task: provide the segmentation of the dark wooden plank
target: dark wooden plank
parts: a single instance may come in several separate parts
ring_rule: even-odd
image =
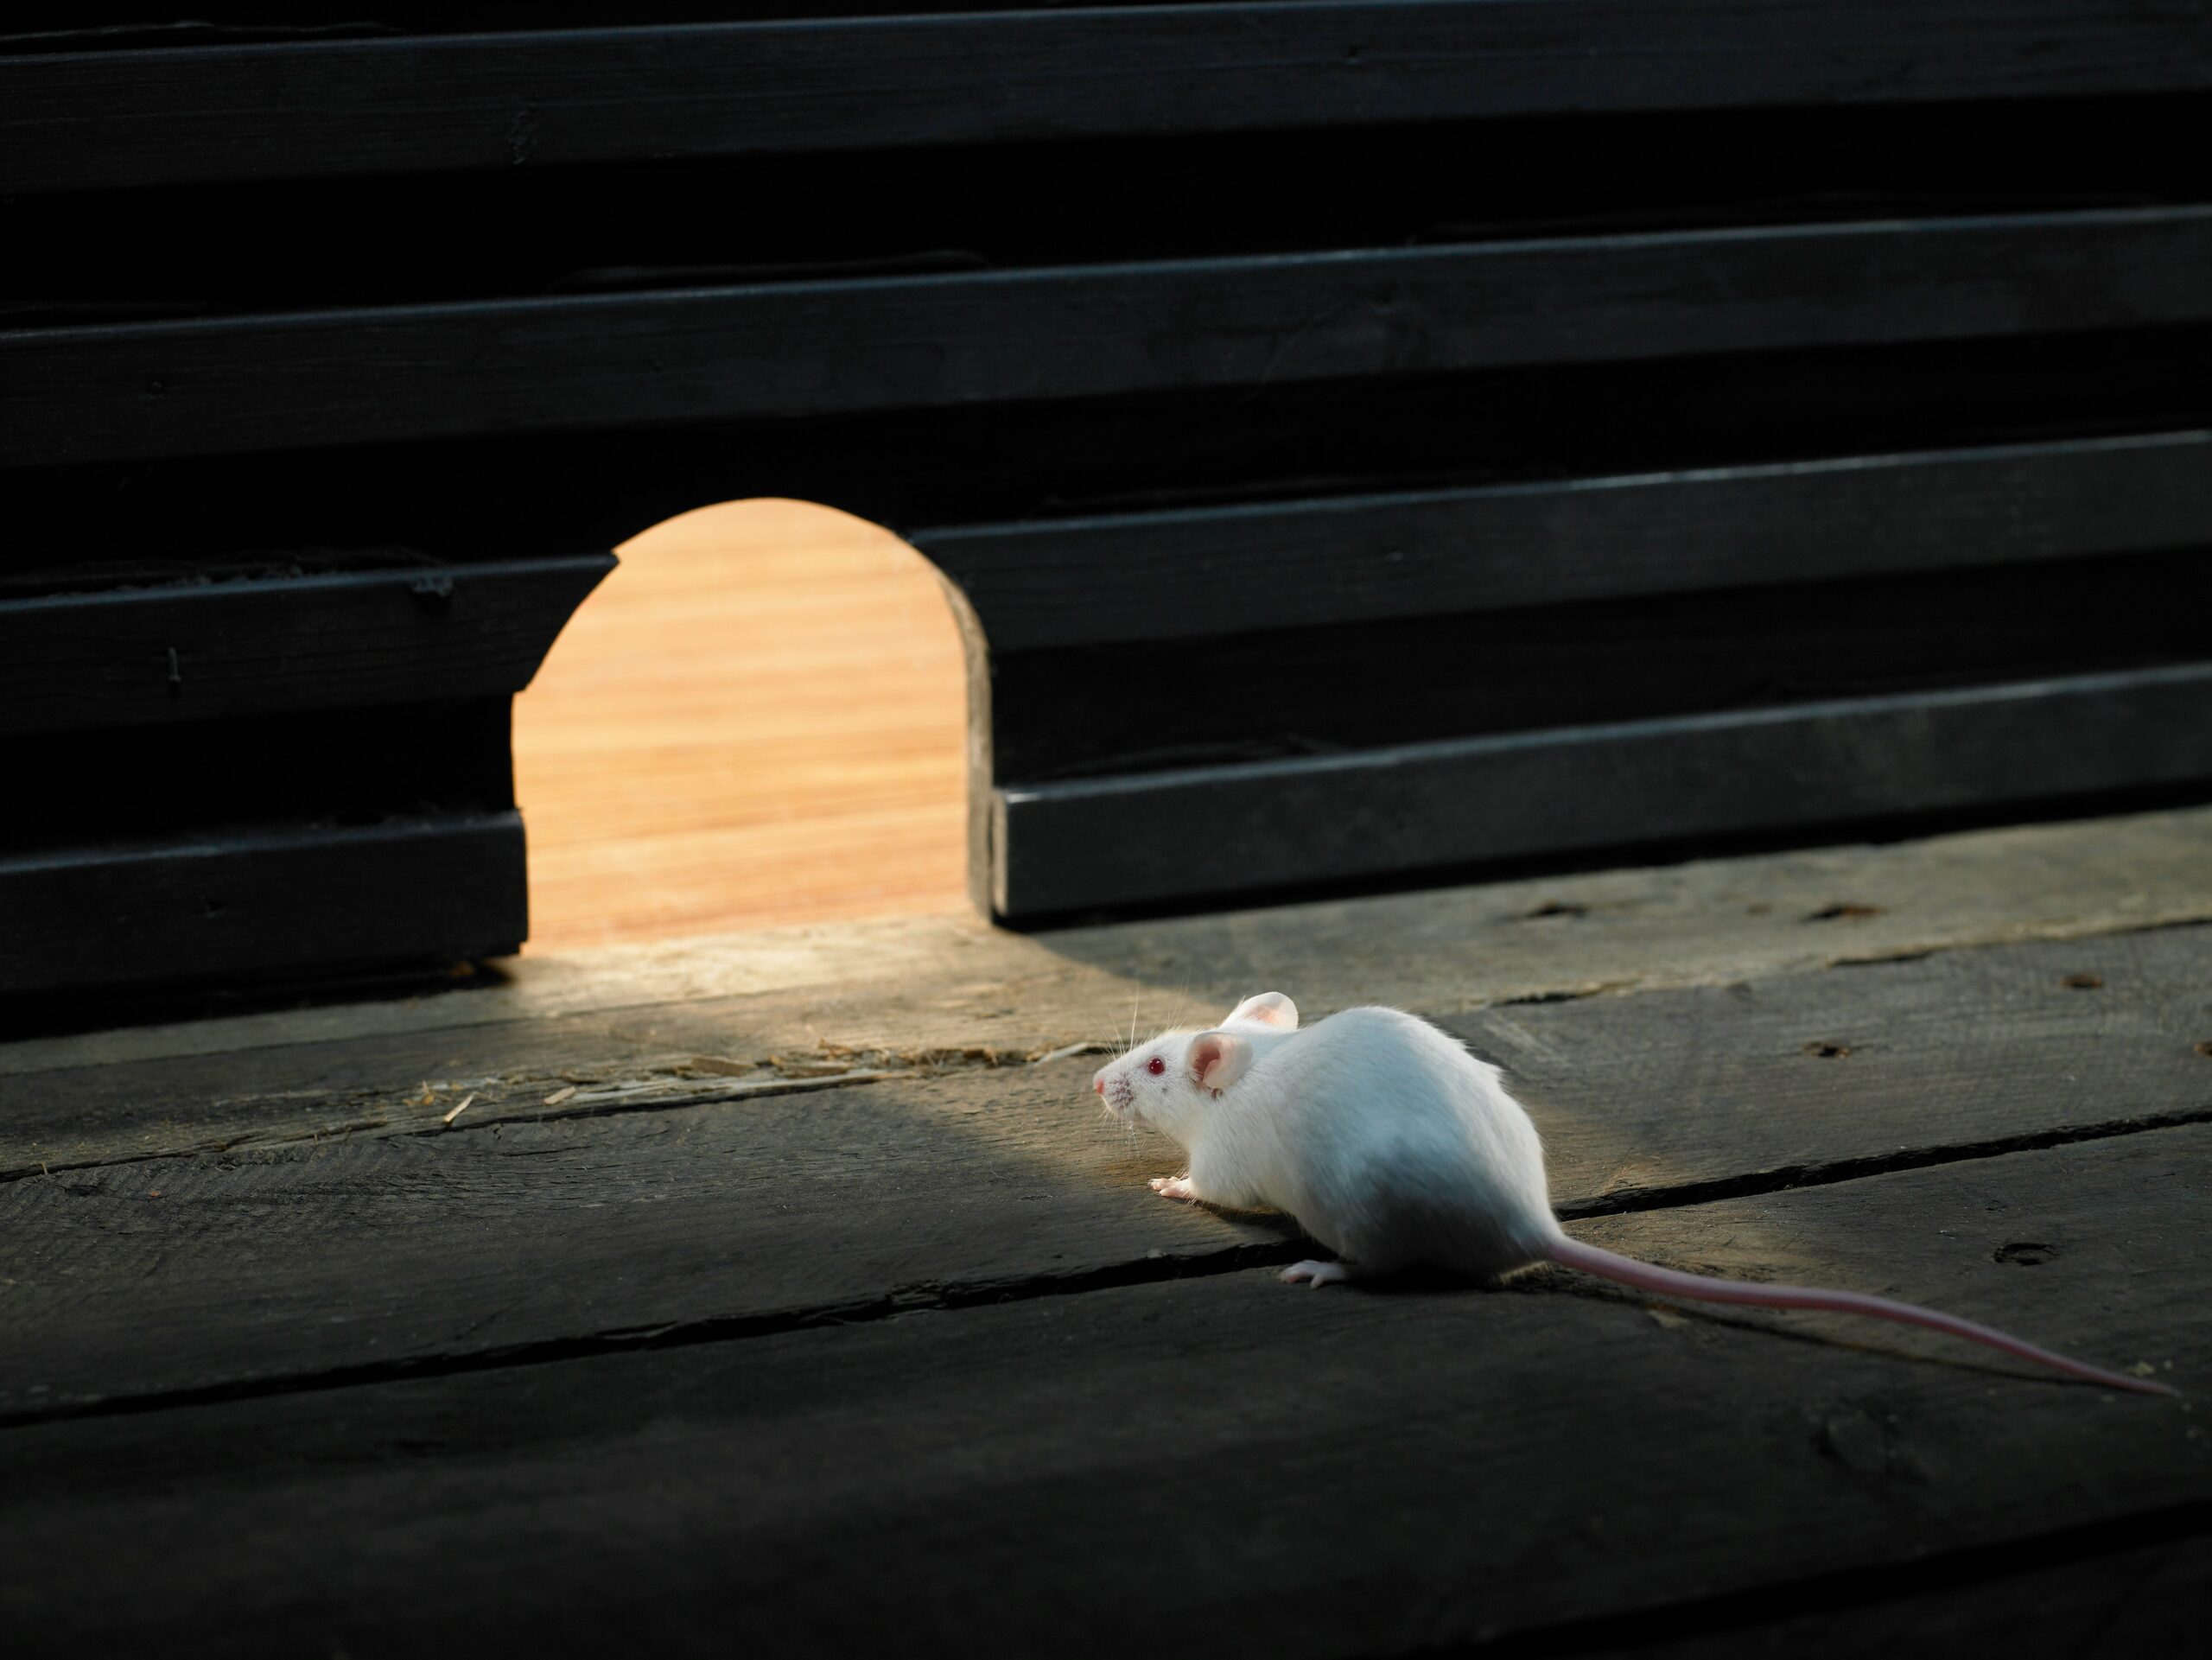
[[[508,812],[392,821],[372,826],[215,832],[173,843],[95,847],[0,859],[0,993],[22,995],[137,983],[276,975],[292,969],[436,964],[515,951],[528,933],[524,839],[519,814]]]
[[[1162,1204],[1144,1186],[1166,1154],[1109,1130],[1084,1085],[1095,1059],[1007,1074],[985,1069],[672,1110],[572,1117],[540,1103],[565,1087],[543,1066],[628,1083],[645,1069],[592,1066],[593,1046],[561,1047],[543,1058],[503,1049],[531,1088],[447,1066],[438,1110],[477,1098],[443,1133],[329,1139],[27,1177],[0,1187],[7,1225],[12,1365],[0,1385],[0,1420],[63,1404],[260,1383],[339,1369],[416,1366],[512,1354],[655,1326],[777,1326],[936,1303],[948,1288],[988,1299],[1146,1264],[1149,1252],[1186,1264],[1279,1243],[1278,1232]],[[169,1300],[150,1305],[129,1288],[136,1274],[168,1288]],[[357,1123],[371,1125],[383,1100],[353,1090]],[[124,1327],[150,1307],[160,1340]],[[313,1091],[346,1078],[342,1056]],[[455,1059],[483,1046],[466,1040],[448,1046]]]
[[[1427,250],[1292,255],[773,285],[24,331],[0,336],[0,465],[22,467],[407,439],[977,404],[1389,374],[2135,327],[2212,318],[2212,207],[2190,207],[1505,242]]]
[[[755,1057],[764,1010],[709,1004],[7,1078],[0,1271],[9,1288],[12,1365],[0,1381],[0,1416],[341,1371],[484,1363],[654,1330],[706,1333],[1019,1294],[1297,1250],[1279,1224],[1161,1203],[1144,1183],[1178,1167],[1172,1146],[1108,1126],[1087,1087],[1092,1056],[1028,1067],[960,1065],[944,1076],[715,1100],[730,1080],[700,1075],[689,1056]],[[1509,1068],[1548,1139],[1555,1202],[1571,1215],[1791,1184],[2019,1145],[2212,1117],[2212,1061],[2200,1053],[2212,937],[2201,928],[1980,951],[1700,990],[1446,1014],[1449,1027]],[[209,1150],[194,1158],[138,1156],[189,1137]]]
[[[276,712],[235,719],[17,733],[6,741],[10,789],[0,798],[0,860],[170,846],[198,846],[245,831],[287,832],[312,826],[372,826],[392,819],[474,817],[514,809],[511,755],[512,696],[502,694],[471,699]]]
[[[615,564],[611,554],[481,564],[423,566],[331,576],[307,575],[0,599],[0,733],[48,732],[278,712],[498,696],[522,691],[575,607]]]
[[[1758,225],[1799,220],[1886,219],[2202,202],[2212,195],[2212,165],[2195,137],[2212,119],[2212,94],[2188,94],[1546,118],[1484,123],[1045,141],[944,149],[874,149],[818,155],[267,181],[226,189],[133,190],[124,212],[107,191],[24,195],[0,200],[0,243],[10,254],[0,327],[30,327],[884,276]],[[159,263],[118,258],[119,239],[162,252]],[[700,213],[702,201],[743,202],[742,213]],[[400,224],[406,235],[363,235],[363,226]],[[1510,142],[1513,165],[1497,165],[1500,142]]]
[[[2147,9],[2112,0],[1937,0],[1916,7],[1866,0],[1805,10],[1775,0],[1698,0],[1655,12],[1632,0],[1554,0],[1550,4],[1402,3],[1225,4],[571,31],[73,54],[0,60],[0,189],[9,192],[667,157],[948,144],[1118,133],[1183,133],[1554,113],[2168,91],[2212,86],[2212,16],[2192,0]]]
[[[1237,633],[1791,582],[1976,567],[2212,543],[2212,433],[2193,431],[1388,494],[1351,496],[916,531],[908,538],[960,584],[996,652],[1127,641],[1214,639]]]
[[[2212,427],[2212,325],[1625,362],[1529,366],[1450,375],[1268,384],[1263,396],[1236,389],[558,433],[293,451],[280,467],[253,454],[17,473],[10,480],[10,522],[21,534],[0,548],[0,569],[44,563],[39,550],[61,546],[85,561],[220,557],[243,549],[401,547],[462,563],[515,552],[612,548],[668,518],[715,502],[766,495],[823,502],[898,531],[1340,493],[1375,493],[2037,442],[2059,435],[2146,434]],[[854,466],[854,456],[899,456],[897,466]]]
[[[2185,1507],[2140,1515],[2119,1526],[2075,1528],[2034,1539],[1767,1587],[1734,1598],[1637,1613],[1573,1633],[1597,1640],[1570,1651],[1598,1660],[1737,1660],[1751,1657],[1848,1657],[1976,1653],[2062,1654],[2077,1660],[2126,1660],[2146,1654],[2186,1652],[2202,1638],[2202,1610],[2212,1606],[2212,1536],[2202,1509]]]
[[[1802,584],[1783,582],[1505,611],[1326,623],[1206,640],[1130,639],[1108,644],[990,654],[994,779],[1009,788],[1209,766],[1287,760],[1545,730],[1731,713],[2199,664],[2208,657],[2198,618],[2212,607],[2212,561],[2202,546],[2145,553],[2113,553]],[[1221,598],[1211,609],[1242,610]]]
[[[1137,773],[1072,783],[999,787],[989,840],[991,909],[1018,920],[1090,908],[1193,898],[1752,830],[1800,829],[1969,806],[2019,805],[2129,787],[2212,779],[2212,666],[2189,665],[1421,744],[1300,760]]]
[[[2059,1561],[2161,1510],[2199,1533],[2212,1500],[2212,1451],[2184,1406],[2031,1377],[1896,1328],[1781,1317],[1719,1320],[1541,1282],[1525,1293],[1313,1294],[1255,1272],[727,1342],[5,1431],[0,1576],[30,1652],[421,1651],[466,1644],[638,1646],[659,1653],[1219,1653],[1224,1630],[1272,1654],[1393,1653],[1516,1637],[1545,1653],[1548,1631],[1848,1571],[1863,1574],[2007,1547]],[[2199,1288],[2212,1269],[2212,1128],[2192,1128],[1627,1219],[1589,1231],[1640,1254],[1717,1268],[1873,1283],[2196,1387],[2212,1367],[2212,1331]],[[2039,1267],[1999,1260],[2020,1239],[2058,1242]]]

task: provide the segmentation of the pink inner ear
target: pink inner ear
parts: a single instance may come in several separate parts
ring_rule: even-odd
[[[1209,1035],[1195,1040],[1190,1053],[1190,1061],[1195,1081],[1202,1086],[1209,1087],[1209,1076],[1221,1066],[1226,1053],[1226,1042],[1217,1035]]]
[[[1247,1040],[1233,1034],[1212,1031],[1194,1040],[1187,1054],[1192,1075],[1199,1087],[1219,1092],[1242,1076],[1250,1054]]]

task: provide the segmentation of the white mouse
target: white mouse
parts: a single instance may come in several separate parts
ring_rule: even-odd
[[[1096,1072],[1093,1086],[1113,1116],[1165,1132],[1188,1153],[1188,1173],[1150,1183],[1161,1195],[1236,1209],[1273,1208],[1286,1212],[1339,1260],[1302,1262],[1283,1271],[1285,1281],[1320,1285],[1425,1265],[1488,1278],[1548,1261],[1669,1297],[1769,1307],[1833,1310],[1891,1319],[1964,1338],[2115,1389],[2172,1396],[2166,1385],[2080,1363],[1974,1322],[1890,1299],[1844,1291],[1759,1284],[1686,1274],[1638,1262],[1568,1237],[1550,1209],[1540,1138],[1526,1110],[1503,1088],[1499,1072],[1444,1032],[1407,1013],[1378,1006],[1348,1008],[1300,1030],[1294,1004],[1280,992],[1246,998],[1217,1028],[1168,1033],[1127,1053]]]

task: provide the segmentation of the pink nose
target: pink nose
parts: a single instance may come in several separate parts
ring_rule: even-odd
[[[1105,1081],[1103,1072],[1094,1077],[1094,1091],[1103,1097],[1105,1091]]]

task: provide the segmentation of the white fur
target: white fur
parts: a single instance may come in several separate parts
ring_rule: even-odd
[[[1567,1237],[1550,1210],[1539,1137],[1525,1110],[1503,1089],[1499,1072],[1438,1028],[1395,1008],[1352,1008],[1300,1030],[1294,1006],[1280,994],[1263,994],[1242,1002],[1220,1028],[1164,1034],[1100,1070],[1093,1082],[1112,1113],[1163,1130],[1189,1153],[1189,1173],[1151,1183],[1165,1198],[1285,1210],[1342,1260],[1302,1262],[1283,1270],[1284,1280],[1319,1286],[1422,1264],[1493,1276],[1546,1259],[1662,1295],[1754,1307],[1815,1308],[1859,1313],[1943,1331],[2118,1390],[2172,1395],[2169,1386],[2090,1365],[1951,1315],[1868,1294],[1709,1278],[1637,1262]]]
[[[1545,1258],[1562,1233],[1550,1210],[1539,1137],[1525,1110],[1503,1090],[1497,1068],[1471,1056],[1457,1040],[1407,1013],[1378,1006],[1349,1008],[1300,1030],[1288,999],[1264,993],[1243,1003],[1221,1028],[1166,1034],[1101,1069],[1095,1081],[1112,1112],[1158,1129],[1185,1147],[1191,1167],[1175,1193],[1234,1208],[1274,1207],[1288,1212],[1313,1236],[1361,1269],[1386,1273],[1423,1262],[1471,1275],[1497,1275]],[[1194,1047],[1203,1058],[1221,1057],[1210,1075],[1219,1089],[1204,1087],[1190,1065]],[[1269,1022],[1287,1008],[1291,1027]],[[1155,1057],[1166,1063],[1157,1077],[1147,1067]]]

